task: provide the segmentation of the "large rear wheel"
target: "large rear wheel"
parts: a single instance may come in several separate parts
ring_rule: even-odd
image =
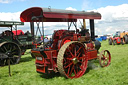
[[[70,41],[72,42],[68,42],[63,45],[60,49],[58,53],[57,59],[57,63],[58,69],[60,73],[61,74],[66,77],[69,78],[78,78],[82,76],[85,72],[87,67],[87,63],[88,61],[85,48],[86,47],[82,46],[84,45],[76,41]]]
[[[7,55],[7,57],[4,57],[0,56],[0,59],[1,65],[6,65],[7,64],[7,60],[9,57],[10,61],[11,64],[15,64],[19,63],[21,56],[21,50],[19,46],[15,43],[11,42],[4,42],[0,44],[0,53],[4,55]]]

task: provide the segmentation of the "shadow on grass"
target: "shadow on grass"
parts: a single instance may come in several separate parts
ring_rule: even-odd
[[[40,77],[48,79],[51,79],[55,77],[60,77],[61,76],[59,72],[57,73],[51,72],[53,73],[47,74],[41,74]]]
[[[91,70],[98,69],[99,68],[98,63],[99,65],[99,61],[95,60],[91,60],[93,61],[88,61],[88,66],[86,70],[84,75],[90,71]],[[47,79],[51,79],[55,77],[64,77],[66,80],[67,78],[63,76],[58,72],[58,73],[51,72],[53,73],[47,74],[41,74],[40,77]]]
[[[88,66],[85,72],[85,74],[89,72],[90,70],[97,69],[100,67],[98,66],[99,62],[98,60],[91,60],[93,61],[88,61]]]
[[[27,62],[32,60],[36,58],[33,58],[29,55],[25,57],[22,57],[23,56],[22,54],[21,58],[20,62]]]

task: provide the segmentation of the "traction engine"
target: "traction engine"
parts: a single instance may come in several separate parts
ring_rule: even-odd
[[[36,60],[35,62],[36,66],[36,71],[40,73],[49,74],[52,72],[58,72],[64,76],[68,78],[78,78],[82,76],[85,72],[87,68],[88,61],[93,59],[97,59],[98,57],[101,66],[104,67],[110,65],[111,60],[111,56],[109,51],[107,50],[102,51],[99,56],[97,55],[101,46],[101,44],[100,42],[95,40],[94,25],[94,19],[100,19],[101,17],[102,16],[98,13],[92,12],[86,12],[63,10],[59,10],[47,8],[33,7],[22,12],[20,17],[22,22],[42,22],[42,29],[43,27],[43,22],[68,22],[68,30],[55,30],[50,41],[46,43],[43,42],[43,45],[38,48],[35,48],[31,50],[32,54],[35,56]],[[77,29],[77,24],[76,26],[77,19],[83,19],[83,26],[82,26],[81,30]],[[88,29],[86,29],[85,25],[85,21],[84,19],[89,19],[90,21],[90,34]],[[70,30],[70,28],[72,24],[75,26],[76,30]]]

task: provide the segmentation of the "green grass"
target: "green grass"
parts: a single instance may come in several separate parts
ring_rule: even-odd
[[[30,50],[29,50],[22,56],[21,61],[19,64],[15,65],[11,65],[11,72],[12,76],[10,78],[8,75],[8,66],[0,67],[0,85],[128,85],[128,44],[122,45],[118,45],[112,46],[114,45],[108,45],[108,43],[107,41],[103,41],[102,44],[102,48],[101,46],[100,51],[106,49],[110,51],[112,59],[111,60],[111,65],[107,67],[103,68],[100,67],[98,63],[98,60],[93,61],[89,62],[89,67],[86,72],[83,76],[77,79],[66,79],[66,78],[59,75],[60,74],[43,75],[39,74],[36,72],[35,63],[35,59],[33,59],[29,53]],[[95,66],[95,68],[91,68],[94,66]],[[93,62],[95,63],[92,63]]]

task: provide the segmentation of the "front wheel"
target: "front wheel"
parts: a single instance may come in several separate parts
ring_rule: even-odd
[[[101,67],[106,67],[110,65],[111,61],[111,55],[109,51],[108,50],[104,50],[100,53],[99,58],[99,62]]]

